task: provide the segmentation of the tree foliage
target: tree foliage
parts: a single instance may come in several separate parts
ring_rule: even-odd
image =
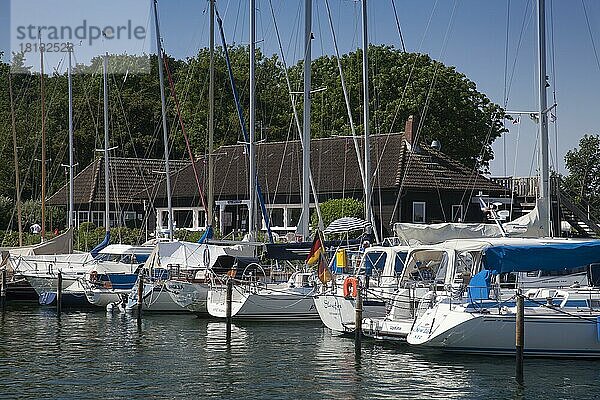
[[[337,219],[344,217],[349,217],[364,218],[364,202],[350,198],[343,198],[341,199],[332,199],[324,202],[319,205],[324,226],[327,227],[329,224]],[[318,225],[318,216],[316,212],[311,215],[311,226],[315,229]]]
[[[445,153],[466,164],[486,170],[493,155],[491,144],[502,132],[502,110],[476,89],[476,85],[463,74],[423,54],[403,53],[389,46],[370,46],[369,51],[371,67],[369,84],[372,133],[402,132],[408,115],[418,115],[422,122],[421,141],[440,140]],[[151,57],[149,73],[128,73],[117,67],[141,61],[117,56],[111,60],[113,74],[109,78],[110,147],[117,147],[113,154],[117,156],[163,158],[160,96],[156,56]],[[12,75],[21,174],[24,200],[40,198],[41,109],[40,76],[30,71],[15,54],[15,65],[22,73]],[[96,57],[89,65],[77,65],[73,80],[76,171],[80,171],[97,157],[95,149],[103,147],[103,105],[101,59]],[[209,50],[201,49],[196,57],[183,60],[168,59],[169,70],[181,108],[182,117],[196,157],[207,152]],[[257,51],[257,102],[256,115],[258,136],[269,141],[279,141],[297,138],[283,65],[276,55],[268,57]],[[313,88],[327,89],[313,94],[311,131],[313,137],[350,134],[350,129],[335,57],[323,56],[312,61]],[[68,95],[66,75],[53,73],[45,77],[45,92],[48,172],[48,195],[66,182],[64,165],[68,163]],[[215,145],[234,144],[243,139],[231,90],[222,48],[217,48],[215,63]],[[9,64],[0,63],[0,117],[5,123],[0,125],[0,194],[15,199],[15,190],[8,80]],[[342,55],[341,61],[349,92],[351,110],[358,134],[362,133],[362,99],[361,50]],[[247,124],[249,93],[248,46],[234,46],[229,49],[232,66]],[[168,114],[172,159],[187,159],[184,139],[176,119],[175,103],[169,95]],[[293,91],[302,91],[302,61],[288,68]],[[299,96],[296,102],[302,121],[302,102]]]
[[[575,196],[576,200],[586,202],[590,205],[592,209],[597,209],[600,204],[600,135],[586,135],[580,139],[578,148],[573,149],[568,151],[565,157],[565,165],[569,173],[564,180],[563,187]]]

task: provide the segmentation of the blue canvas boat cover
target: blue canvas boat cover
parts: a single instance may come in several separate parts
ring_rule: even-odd
[[[472,277],[470,281],[467,289],[469,298],[473,301],[481,300],[485,300],[489,299],[491,278],[492,272],[489,270],[483,270],[478,273]]]
[[[526,272],[539,270],[546,271],[556,271],[575,268],[600,262],[600,241],[573,242],[542,243],[515,245],[505,245],[491,246],[485,250],[484,268],[500,273],[509,272]]]

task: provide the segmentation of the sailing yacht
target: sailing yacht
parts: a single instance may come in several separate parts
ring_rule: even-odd
[[[209,287],[214,276],[224,275],[235,269],[257,261],[254,257],[255,248],[243,243],[228,245],[169,241],[157,243],[152,254],[140,272],[140,279],[144,279],[143,300],[143,310],[149,311],[172,312],[183,312],[188,311],[200,314],[207,314],[206,304]],[[136,285],[128,291],[128,300],[125,308],[129,310],[137,309],[138,303],[138,290]]]
[[[273,320],[318,320],[319,318],[313,299],[317,289],[316,281],[318,277],[312,272],[303,272],[299,271],[292,274],[287,282],[281,283],[267,283],[263,280],[257,279],[249,279],[233,286],[231,304],[231,317],[236,320],[268,321]],[[207,306],[210,315],[219,318],[226,318],[227,292],[226,286],[220,285],[211,289],[208,293]]]
[[[334,332],[343,334],[353,332],[355,325],[355,310],[356,296],[349,289],[349,285],[360,285],[365,288],[363,298],[363,317],[368,318],[385,317],[387,309],[386,304],[398,286],[399,280],[404,270],[405,261],[410,250],[408,246],[373,246],[366,248],[357,265],[350,265],[346,268],[335,268],[335,279],[320,288],[314,299],[315,305],[323,324]]]
[[[515,321],[516,313],[515,296],[524,296],[525,307],[524,318],[524,354],[539,356],[582,357],[600,357],[600,342],[598,338],[598,319],[600,315],[600,291],[599,287],[574,285],[570,287],[552,289],[536,287],[529,289],[518,285],[512,290],[502,289],[502,277],[515,272],[548,271],[562,271],[586,266],[593,281],[597,281],[597,265],[600,261],[600,240],[536,239],[516,239],[512,242],[488,241],[475,241],[468,252],[474,262],[472,272],[478,271],[467,284],[454,291],[438,295],[430,292],[420,304],[417,317],[407,338],[408,343],[452,351],[473,353],[510,354],[515,353]]]

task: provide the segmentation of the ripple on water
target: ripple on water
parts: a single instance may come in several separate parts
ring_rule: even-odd
[[[514,384],[514,362],[512,358],[460,356],[418,349],[401,344],[384,344],[364,341],[361,359],[356,360],[353,340],[333,335],[317,323],[236,324],[232,326],[231,341],[226,341],[226,325],[219,321],[199,319],[191,315],[145,315],[140,330],[134,317],[125,313],[83,312],[66,312],[58,319],[54,311],[35,307],[9,308],[0,318],[0,392],[3,398],[204,398],[208,397],[240,399],[269,398],[294,399],[361,399],[412,398],[416,399],[511,398],[594,398],[600,391],[600,361],[525,360],[525,386],[519,390]]]

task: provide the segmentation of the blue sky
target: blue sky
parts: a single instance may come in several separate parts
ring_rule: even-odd
[[[496,103],[503,104],[504,93],[508,91],[507,110],[535,110],[537,106],[535,0],[482,1],[478,0],[395,0],[407,50],[426,53],[463,73],[477,84],[478,89]],[[584,133],[599,133],[595,112],[600,101],[600,68],[594,54],[593,42],[600,53],[600,1],[547,0],[548,70],[551,86],[548,91],[550,105],[553,101],[553,90],[557,98],[556,123],[550,126],[552,164],[564,173],[564,153],[576,146]],[[159,0],[161,27],[166,50],[177,58],[192,56],[198,49],[208,45],[208,9],[206,0]],[[492,175],[529,175],[536,172],[536,125],[527,117],[523,117],[518,125],[510,125],[506,139],[498,139],[494,146],[496,159],[491,164]],[[303,0],[272,0],[288,62],[295,62],[302,55]],[[360,46],[360,2],[353,0],[330,0],[340,50],[343,54]],[[390,0],[369,0],[369,34],[371,43],[401,46]],[[231,43],[248,43],[248,0],[217,0],[217,6],[224,20],[227,39]],[[334,52],[323,0],[313,0],[313,57]],[[268,0],[257,0],[257,38],[262,51],[267,54],[279,53],[273,27]],[[9,23],[8,0],[0,0],[0,49],[9,49]],[[585,5],[591,33],[591,38],[584,12]],[[505,86],[505,74],[509,83]]]

